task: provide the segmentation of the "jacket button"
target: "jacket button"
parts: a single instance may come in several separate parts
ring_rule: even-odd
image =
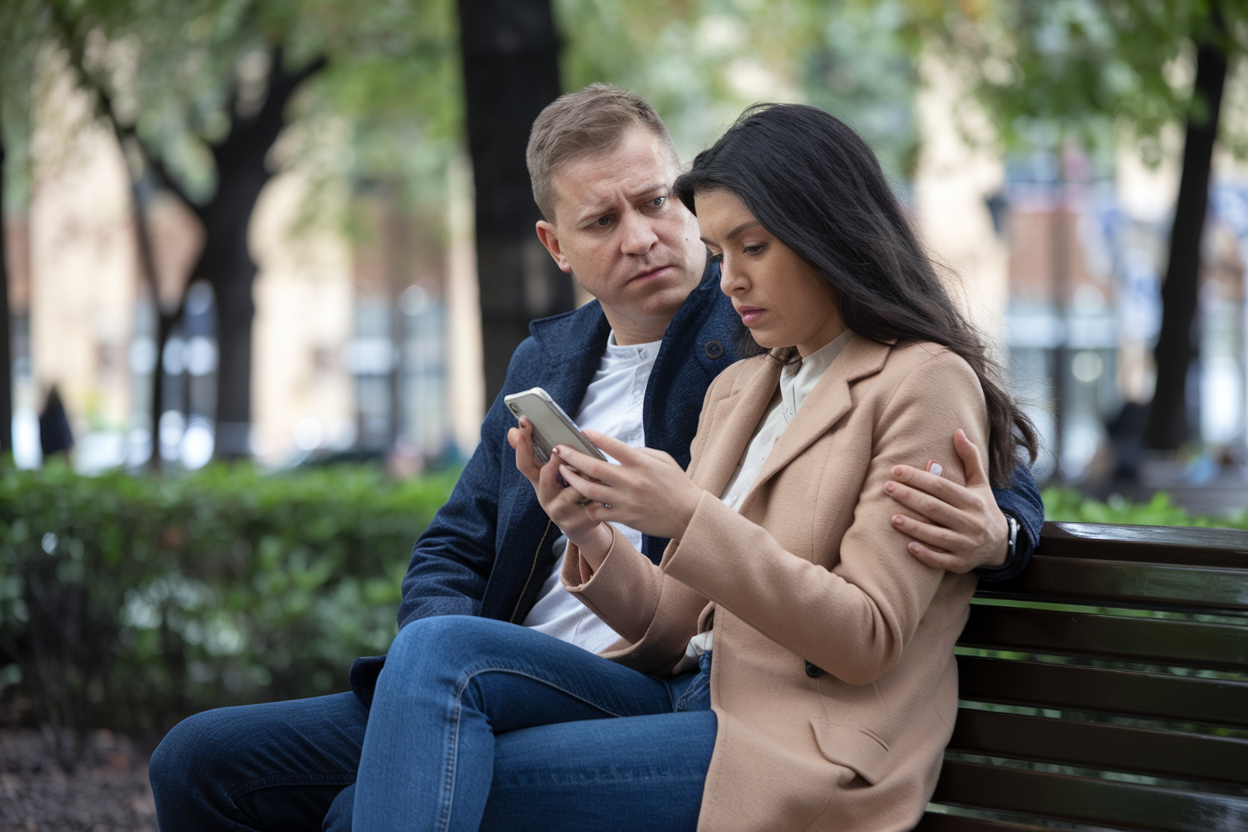
[[[821,668],[808,661],[805,664],[805,671],[809,678],[816,678],[822,675],[825,672]]]
[[[723,355],[724,350],[720,341],[716,340],[712,340],[707,342],[704,348],[705,354],[712,359],[717,359]]]

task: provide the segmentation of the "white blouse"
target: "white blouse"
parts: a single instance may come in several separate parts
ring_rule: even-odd
[[[781,372],[779,384],[780,399],[772,402],[751,439],[720,498],[730,509],[739,510],[772,449],[823,375],[841,353],[849,340],[850,332],[846,331],[796,364],[788,366]],[[686,656],[695,661],[703,652],[712,649],[713,631],[709,630],[692,637],[686,650]]]

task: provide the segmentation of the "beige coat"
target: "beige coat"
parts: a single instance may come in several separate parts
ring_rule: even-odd
[[[706,491],[683,538],[670,544],[657,568],[621,536],[596,574],[570,546],[563,583],[624,637],[609,657],[645,672],[666,673],[679,663],[690,636],[714,623],[714,653],[710,695],[719,726],[703,799],[698,829],[710,832],[741,830],[907,830],[917,822],[934,787],[956,712],[957,683],[953,646],[964,624],[976,578],[929,568],[907,553],[907,540],[889,522],[900,507],[882,489],[894,464],[939,461],[950,480],[965,481],[951,438],[958,427],[981,449],[986,447],[986,414],[978,378],[962,359],[933,344],[882,345],[853,334],[845,350],[826,372],[775,446],[737,513],[715,497],[722,492],[778,387],[780,365],[766,356],[740,362],[724,372],[707,391],[688,471]],[[812,679],[807,661],[827,672]]]

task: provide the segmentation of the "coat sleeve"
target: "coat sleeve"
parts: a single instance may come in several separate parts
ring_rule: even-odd
[[[688,641],[698,630],[698,616],[708,599],[689,586],[666,576],[660,567],[634,548],[618,530],[613,536],[613,545],[597,571],[591,569],[574,544],[568,544],[561,580],[567,589],[630,644],[628,648],[607,654],[612,659],[644,672],[659,673],[670,671],[682,658]],[[699,417],[699,430],[692,441],[689,474],[694,475],[706,441],[701,427],[710,422],[718,401],[730,390],[735,373],[730,369],[717,378],[706,391]]]

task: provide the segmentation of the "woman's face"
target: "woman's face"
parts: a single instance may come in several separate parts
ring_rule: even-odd
[[[825,345],[845,330],[837,309],[835,291],[810,265],[763,227],[736,195],[724,188],[696,193],[697,216],[702,239],[715,257],[721,259],[721,290],[728,296],[757,343],[766,348],[794,346],[803,358]]]

